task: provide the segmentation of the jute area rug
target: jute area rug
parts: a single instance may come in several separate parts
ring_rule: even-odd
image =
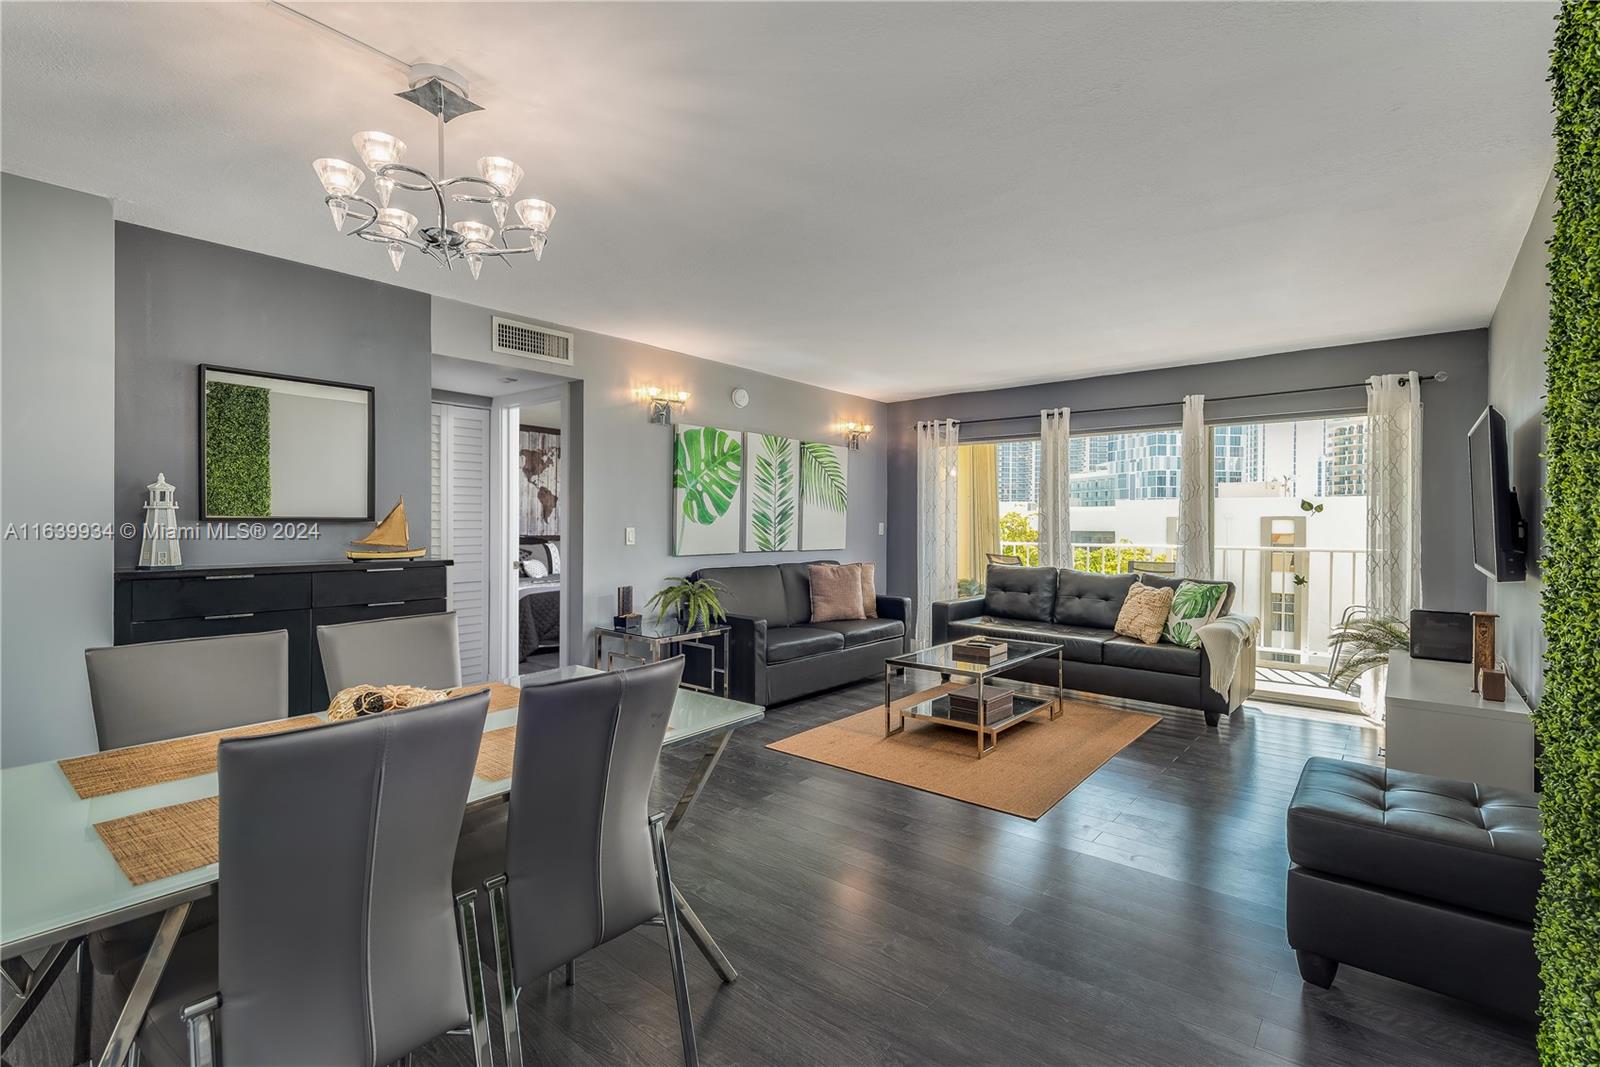
[[[769,749],[1036,821],[1108,760],[1160,721],[1161,716],[1067,699],[1053,723],[1044,714],[1002,732],[995,750],[979,760],[974,732],[916,719],[908,720],[905,731],[885,739],[882,705],[767,745]],[[942,691],[949,686],[906,696],[893,702],[896,709]]]

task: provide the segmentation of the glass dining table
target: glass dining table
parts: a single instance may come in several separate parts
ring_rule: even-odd
[[[12,994],[5,1008],[0,1054],[7,1048],[66,966],[77,959],[89,934],[144,916],[163,915],[159,930],[98,1063],[105,1067],[123,1063],[192,903],[213,893],[219,878],[215,863],[137,886],[131,883],[96,832],[97,823],[218,794],[218,777],[210,773],[85,799],[79,797],[56,760],[0,769],[0,971]],[[703,692],[679,689],[662,748],[703,740],[714,742],[697,763],[665,824],[669,840],[691,809],[724,752],[734,729],[762,720],[763,708]],[[726,983],[738,974],[681,893],[676,893],[684,929]],[[489,781],[473,777],[467,807],[486,807],[509,797],[511,778]],[[602,672],[578,664],[507,679],[507,684],[524,687]],[[484,732],[515,725],[517,708],[489,712]],[[75,1064],[88,1060],[85,1028],[81,1025]],[[87,1009],[87,993],[80,988],[79,1011]],[[23,959],[36,953],[44,953],[31,967]]]

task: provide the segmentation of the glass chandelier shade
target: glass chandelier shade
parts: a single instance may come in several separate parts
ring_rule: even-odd
[[[376,172],[380,166],[402,162],[406,151],[406,143],[389,134],[377,131],[363,131],[352,135],[352,144],[368,169]]]
[[[495,187],[501,198],[509,198],[515,191],[524,176],[523,168],[505,157],[487,156],[479,159],[477,163],[479,174],[484,180]]]

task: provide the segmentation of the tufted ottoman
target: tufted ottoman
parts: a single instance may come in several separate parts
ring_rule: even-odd
[[[1532,1020],[1539,987],[1531,936],[1536,896],[1542,873],[1542,836],[1534,794],[1318,757],[1306,763],[1288,810],[1288,938],[1305,982],[1329,987],[1341,962]]]

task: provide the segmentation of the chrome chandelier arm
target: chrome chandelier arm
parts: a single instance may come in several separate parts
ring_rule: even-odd
[[[390,163],[377,168],[377,172],[380,176],[390,180],[398,187],[421,192],[432,192],[436,198],[439,219],[438,228],[445,231],[448,224],[445,198],[440,184],[422,170],[399,163]],[[424,184],[418,185],[392,178],[393,173],[401,173],[413,175],[421,179]]]

